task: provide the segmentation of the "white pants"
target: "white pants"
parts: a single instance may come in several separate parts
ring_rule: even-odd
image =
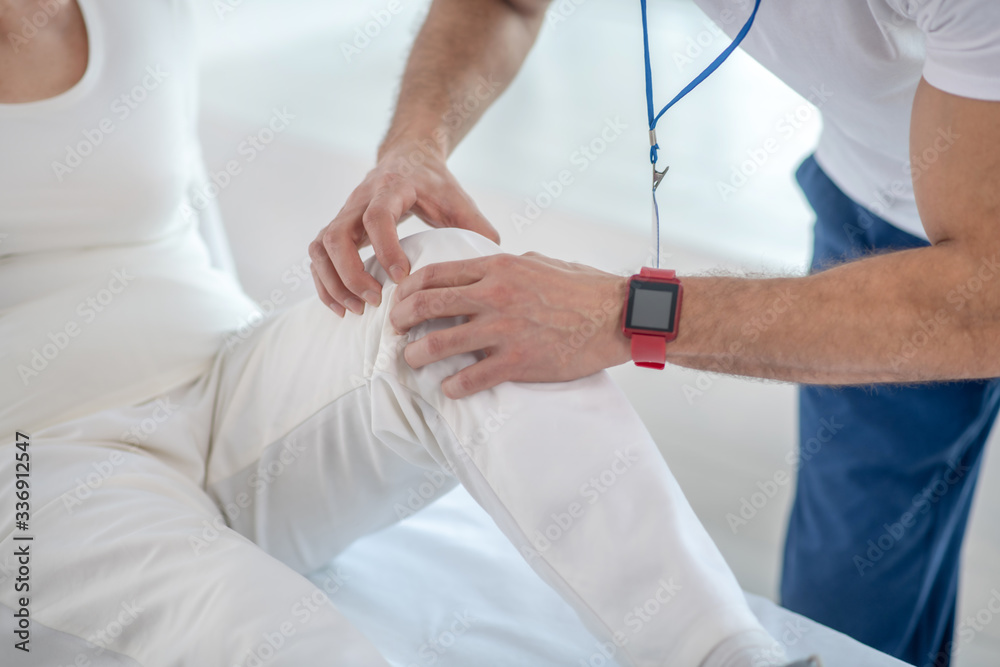
[[[3,665],[251,666],[262,657],[272,666],[386,665],[378,652],[302,574],[321,566],[356,539],[404,517],[461,482],[545,581],[559,592],[600,640],[618,643],[620,660],[644,667],[696,667],[725,637],[760,628],[731,572],[696,517],[639,418],[606,373],[558,384],[507,383],[463,400],[447,400],[440,390],[440,380],[477,359],[470,353],[413,371],[401,357],[404,343],[455,321],[435,320],[399,337],[387,318],[395,287],[372,261],[367,266],[385,286],[382,306],[340,319],[313,298],[260,325],[248,338],[222,348],[210,371],[193,383],[142,405],[106,411],[32,434],[31,654],[14,651],[10,628],[19,597],[14,591],[14,446],[0,446],[0,591]],[[438,229],[403,239],[413,267],[494,253],[498,246],[471,232]]]

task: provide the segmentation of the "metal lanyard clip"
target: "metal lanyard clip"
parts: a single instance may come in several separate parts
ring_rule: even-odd
[[[669,169],[669,166],[665,167],[662,171],[657,171],[655,160],[652,165],[653,174],[652,175],[652,188],[654,193]],[[651,154],[656,155],[655,151],[659,148],[656,136],[656,131],[654,129],[649,131],[650,144],[652,149]]]

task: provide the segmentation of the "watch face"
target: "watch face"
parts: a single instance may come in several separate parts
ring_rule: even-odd
[[[640,329],[668,333],[674,333],[677,294],[679,290],[679,285],[675,283],[652,282],[635,279],[631,281],[627,306],[626,327],[632,329]]]

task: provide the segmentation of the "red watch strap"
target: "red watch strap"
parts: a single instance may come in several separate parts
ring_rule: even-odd
[[[665,366],[666,354],[666,340],[661,336],[656,336],[634,333],[631,337],[631,350],[632,358],[637,366],[662,370]]]
[[[643,266],[640,270],[640,277],[650,277],[671,280],[676,279],[676,274],[675,270],[661,269]]]
[[[676,335],[676,320],[679,315],[681,287],[674,270],[660,269],[649,267],[642,267],[639,274],[632,278],[644,278],[648,279],[673,282],[677,284],[677,302],[675,306],[675,323],[674,330],[671,335],[666,334],[642,333],[638,331],[627,329],[626,324],[628,305],[622,315],[622,325],[624,333],[631,338],[631,355],[634,362],[637,366],[661,370],[665,368],[667,339],[673,340]]]

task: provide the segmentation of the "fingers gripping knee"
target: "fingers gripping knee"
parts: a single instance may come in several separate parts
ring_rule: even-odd
[[[454,228],[443,228],[424,231],[401,239],[401,245],[411,264],[411,272],[430,264],[441,262],[476,258],[502,252],[499,246],[491,240],[472,231]],[[387,277],[385,270],[373,258],[368,260],[367,268],[377,280],[385,284]]]

